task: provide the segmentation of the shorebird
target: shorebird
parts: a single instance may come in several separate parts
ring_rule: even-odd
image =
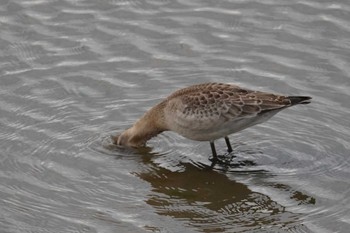
[[[115,144],[128,147],[142,147],[151,138],[165,131],[173,131],[181,135],[186,138],[199,141],[209,141],[212,151],[213,159],[217,161],[217,156],[214,141],[220,138],[224,138],[227,146],[228,152],[232,152],[232,148],[229,139],[228,135],[235,133],[251,126],[265,122],[274,115],[285,108],[299,104],[309,104],[311,97],[307,96],[287,96],[270,93],[251,90],[243,88],[233,84],[215,83],[204,83],[184,88],[176,91],[146,112],[133,126],[123,132],[119,135],[112,137]]]

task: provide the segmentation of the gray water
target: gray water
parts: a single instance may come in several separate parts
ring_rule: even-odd
[[[2,0],[0,4],[0,233],[21,232],[210,232],[348,232],[350,225],[350,119],[350,63],[350,2],[345,0],[327,1],[310,0],[300,1],[278,0],[228,0],[222,1],[168,0],[134,1],[124,0],[20,0]],[[309,95],[313,97],[312,104],[294,107],[280,113],[269,121],[231,136],[234,152],[227,155],[223,139],[216,142],[218,153],[232,159],[226,164],[219,164],[209,170],[211,153],[209,143],[187,140],[174,133],[164,133],[151,140],[145,148],[138,150],[119,149],[112,145],[110,137],[128,127],[148,109],[176,89],[207,81],[232,82],[248,88],[292,95]]]

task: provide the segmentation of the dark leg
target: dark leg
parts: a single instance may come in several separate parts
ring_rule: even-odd
[[[228,136],[225,136],[225,141],[227,145],[228,151],[230,154],[233,150],[230,143]]]
[[[215,148],[214,141],[210,141],[211,151],[212,149],[213,160],[217,160],[218,159],[217,156],[216,149]]]

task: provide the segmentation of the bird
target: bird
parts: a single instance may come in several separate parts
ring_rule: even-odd
[[[228,136],[232,134],[257,124],[263,123],[282,110],[295,105],[302,104],[308,104],[312,98],[309,96],[289,96],[247,89],[234,84],[210,82],[190,86],[176,91],[151,108],[129,128],[124,131],[120,134],[112,137],[114,144],[124,147],[143,147],[148,140],[165,131],[173,131],[186,138],[197,141],[209,141],[214,161],[218,159],[214,141],[221,138],[225,139],[228,153],[231,153],[233,150]]]

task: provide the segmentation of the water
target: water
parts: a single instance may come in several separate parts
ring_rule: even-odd
[[[350,5],[348,1],[285,1],[281,0],[257,1],[228,0],[224,1],[178,1],[155,0],[150,1],[78,0],[72,1],[26,0],[19,1],[3,0],[0,5],[0,232],[272,232],[348,232],[350,221],[350,146],[349,93]],[[129,126],[148,109],[176,89],[207,81],[233,82],[249,88],[295,95],[313,95],[313,104],[292,108],[280,113],[268,122],[231,136],[235,157],[227,155],[231,160],[229,165],[216,165],[213,170],[207,169],[211,153],[209,143],[187,140],[174,133],[165,133],[151,140],[146,148],[139,150],[121,150],[112,145],[109,136],[117,134]],[[218,153],[226,154],[224,139],[216,142]]]

